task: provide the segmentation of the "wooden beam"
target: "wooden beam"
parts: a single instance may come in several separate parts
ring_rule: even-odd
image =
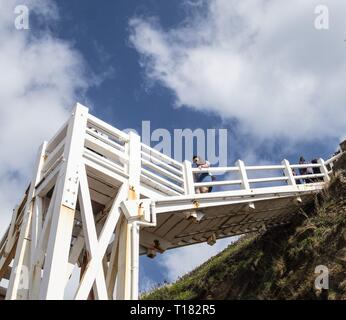
[[[94,216],[92,208],[87,178],[85,167],[81,167],[80,172],[79,202],[80,206],[83,226],[83,232],[85,240],[86,247],[88,254],[91,259],[97,255],[96,251],[98,250],[98,242]],[[98,267],[98,271],[96,276],[94,288],[94,292],[96,296],[99,300],[107,300],[108,298],[104,273],[103,266],[101,262]],[[87,297],[88,291],[89,293],[91,288],[85,287],[85,297]],[[80,294],[81,299],[83,299],[82,293]],[[84,274],[81,281],[83,281]]]
[[[85,134],[88,115],[88,109],[80,104],[77,104],[68,125],[66,140],[64,151],[64,158],[66,161],[59,174],[57,194],[53,209],[51,227],[48,242],[44,268],[43,277],[40,289],[40,299],[49,299],[59,300],[63,299],[66,285],[66,276],[68,269],[68,261],[73,228],[74,224],[74,219],[79,183],[79,171],[82,161],[82,157],[84,148]]]

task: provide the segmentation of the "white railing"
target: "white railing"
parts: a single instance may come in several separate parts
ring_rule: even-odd
[[[148,187],[157,191],[163,194],[172,195],[181,195],[185,194],[185,184],[183,166],[181,163],[173,159],[142,143],[141,146],[141,182]]]
[[[332,171],[333,164],[341,155],[341,153],[326,161],[319,159],[318,163],[298,164],[290,164],[287,160],[283,160],[281,165],[246,166],[243,162],[239,160],[234,167],[205,168],[201,169],[195,168],[190,168],[190,179],[192,186],[189,186],[190,194],[202,187],[234,187],[230,190],[254,189],[260,187],[273,187],[296,186],[298,191],[301,185],[321,184],[330,180],[330,175]],[[208,173],[212,175],[223,173],[223,176],[217,176],[216,181],[203,182],[196,182],[196,176],[203,173]],[[307,169],[311,169],[313,173],[306,173]],[[218,191],[214,188],[213,193]],[[255,178],[250,176],[255,174]],[[261,175],[261,177],[256,177],[256,175]],[[219,191],[226,191],[224,189]]]
[[[140,142],[136,156],[140,161],[135,160],[135,166],[140,165],[140,182],[143,187],[164,196],[175,196],[193,194],[201,187],[213,187],[213,192],[232,190],[249,190],[269,186],[296,186],[308,184],[318,184],[329,181],[334,162],[338,160],[342,152],[325,161],[319,158],[318,163],[302,164],[290,164],[286,159],[279,165],[247,166],[240,160],[233,167],[213,167],[204,169],[192,168],[191,162],[187,161],[181,163]],[[85,133],[85,145],[84,156],[86,160],[101,167],[121,175],[125,178],[129,176],[129,165],[134,156],[130,159],[129,147],[131,135],[117,129],[92,115],[88,115],[87,127]],[[64,161],[63,157],[66,139],[68,123],[67,122],[47,144],[46,151],[46,156],[42,170],[42,175],[44,179],[53,175],[57,172]],[[217,177],[216,181],[204,182],[196,182],[196,174],[209,173]],[[315,173],[309,174],[303,173],[309,168]]]

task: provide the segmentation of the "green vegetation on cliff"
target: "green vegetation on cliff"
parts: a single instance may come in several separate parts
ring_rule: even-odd
[[[180,279],[176,283],[164,286],[144,295],[141,299],[309,299],[346,299],[346,171],[339,170],[327,188],[315,197],[315,201],[297,212],[291,224],[273,228],[261,234],[246,235],[223,251]],[[319,265],[326,265],[329,270],[329,290],[320,291],[315,289],[315,268]]]

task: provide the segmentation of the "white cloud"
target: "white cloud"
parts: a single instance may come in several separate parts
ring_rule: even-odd
[[[178,277],[183,275],[191,271],[206,261],[213,256],[217,254],[223,250],[228,247],[228,245],[235,241],[238,237],[225,238],[227,239],[218,240],[214,246],[210,246],[205,243],[175,249],[166,253],[159,262],[167,271],[167,280],[171,282],[176,280]]]
[[[140,55],[140,62],[150,84],[157,82],[175,93],[177,107],[184,105],[197,110],[214,112],[222,117],[224,121],[235,119],[242,131],[236,133],[234,139],[241,148],[242,158],[251,163],[267,162],[256,154],[264,145],[269,151],[277,145],[278,141],[286,141],[280,146],[286,155],[291,154],[298,143],[310,142],[316,139],[327,141],[337,139],[346,134],[346,91],[344,87],[346,72],[346,45],[344,41],[346,29],[346,3],[338,0],[328,0],[330,16],[330,30],[318,31],[314,28],[315,8],[321,2],[314,0],[299,1],[247,0],[198,0],[185,2],[187,18],[169,29],[162,27],[157,17],[135,17],[130,20],[130,41]],[[175,250],[166,254],[160,262],[167,270],[170,282],[191,270],[225,247],[223,243],[211,248],[205,244]]]
[[[168,29],[163,29],[156,18],[137,17],[130,20],[131,31],[130,40],[141,56],[141,62],[149,79],[160,83],[175,92],[177,106],[185,105],[198,110],[213,111],[226,119],[237,118],[244,133],[249,133],[265,139],[276,137],[288,138],[292,141],[313,140],[318,135],[324,138],[338,138],[345,134],[346,119],[343,115],[345,109],[346,93],[344,89],[344,79],[346,72],[346,46],[344,40],[346,29],[346,3],[338,0],[331,0],[327,3],[330,13],[330,29],[321,31],[315,29],[315,7],[321,2],[314,0],[299,1],[247,0],[212,0],[191,2],[197,4],[179,25]]]
[[[18,200],[22,197],[31,177],[33,163],[38,148],[42,141],[50,137],[66,120],[69,111],[84,91],[92,83],[84,75],[85,65],[81,56],[68,42],[60,40],[54,37],[49,30],[47,24],[58,21],[59,15],[54,1],[50,0],[0,0],[0,115],[0,125],[1,129],[0,142],[1,149],[0,158],[0,237],[5,230],[10,219],[12,209]],[[35,17],[40,23],[41,29],[39,33],[34,31],[31,25],[29,30],[16,30],[14,23],[15,18],[14,9],[17,4],[24,4],[28,6],[30,11],[30,18]]]

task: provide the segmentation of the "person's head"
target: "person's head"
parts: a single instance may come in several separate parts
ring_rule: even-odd
[[[303,156],[301,156],[299,160],[301,162],[305,162],[305,160]]]
[[[192,158],[193,162],[193,163],[197,163],[199,161],[199,157],[197,155],[193,156],[193,160]]]

